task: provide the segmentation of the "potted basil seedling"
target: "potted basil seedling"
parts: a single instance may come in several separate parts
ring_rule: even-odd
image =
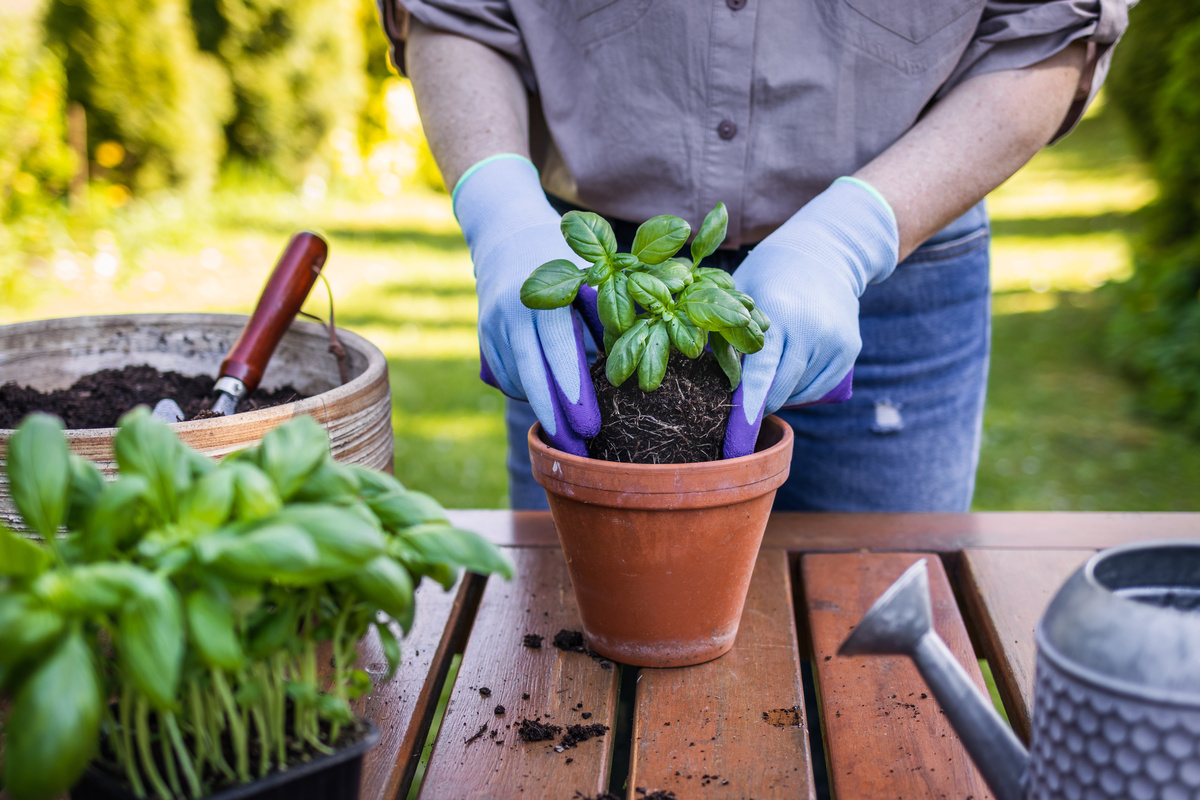
[[[565,258],[546,263],[533,272],[522,287],[521,299],[529,308],[548,309],[570,305],[585,286],[595,288],[600,354],[591,371],[603,419],[599,434],[588,442],[589,459],[559,451],[543,440],[539,424],[532,427],[528,439],[535,479],[546,489],[591,648],[616,661],[645,666],[680,666],[712,660],[731,649],[774,494],[788,476],[793,438],[790,428],[775,416],[764,420],[755,453],[737,458],[721,459],[731,393],[741,380],[741,355],[761,350],[770,322],[724,271],[700,265],[724,241],[728,214],[721,203],[705,219],[690,246],[690,258],[676,255],[691,233],[687,221],[667,215],[652,218],[637,229],[630,253],[619,253],[612,227],[598,214],[573,211],[562,217],[562,231],[570,248],[591,265],[584,271]]]
[[[69,788],[75,798],[307,797],[346,800],[356,797],[362,756],[379,736],[373,725],[351,713],[350,701],[371,688],[371,677],[354,666],[357,642],[374,626],[383,645],[390,678],[400,662],[400,644],[385,614],[407,631],[414,619],[414,586],[427,575],[449,589],[460,570],[511,575],[511,566],[495,547],[474,534],[453,528],[436,502],[378,471],[333,462],[325,429],[305,415],[266,433],[259,446],[234,453],[219,464],[184,445],[169,428],[140,407],[123,418],[113,443],[118,475],[109,483],[91,462],[71,453],[57,418],[32,414],[10,439],[6,456],[9,486],[25,525],[42,537],[37,543],[0,527],[0,692],[12,703],[4,733],[5,789],[14,800],[51,800]],[[318,646],[333,668],[318,671]]]

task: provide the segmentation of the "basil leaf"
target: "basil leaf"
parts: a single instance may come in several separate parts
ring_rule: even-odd
[[[690,227],[686,221],[670,215],[662,215],[651,218],[641,225],[636,232],[632,247],[632,254],[645,264],[652,265],[661,263],[675,254],[686,241],[690,233]]]
[[[229,534],[211,534],[198,539],[193,543],[199,559],[227,577],[250,582],[260,582],[304,572],[319,566],[320,554],[316,545],[306,532],[294,525],[269,524],[243,535]]]
[[[194,532],[208,531],[219,527],[227,521],[233,509],[235,494],[235,472],[230,469],[217,469],[202,477],[194,483],[192,489],[183,497],[180,508],[180,524]]]
[[[95,564],[80,566],[70,570],[45,574],[34,583],[33,590],[50,607],[67,615],[107,613],[118,610],[129,599],[144,591],[154,591],[147,586],[153,579],[153,573],[127,562],[102,562]]]
[[[16,534],[0,523],[0,576],[19,578],[32,578],[43,572],[50,565],[50,555],[39,545]]]
[[[716,207],[707,215],[691,245],[692,262],[697,265],[704,258],[712,254],[725,239],[728,220],[727,208],[723,203],[718,203]]]
[[[130,474],[121,476],[115,481],[107,485],[92,510],[79,537],[84,559],[88,561],[95,561],[110,556],[113,550],[140,537],[146,529],[147,519],[151,513],[148,499],[150,484],[143,476]]]
[[[133,683],[157,709],[170,708],[175,702],[184,651],[184,628],[180,601],[174,589],[163,577],[152,576],[141,588],[138,594],[126,603],[118,617],[118,623],[114,631],[120,660]]]
[[[265,517],[282,508],[282,500],[274,483],[259,468],[247,463],[239,463],[234,466],[235,474],[234,515],[238,520],[251,521]]]
[[[323,556],[328,556],[355,564],[363,564],[384,552],[386,543],[383,533],[359,515],[341,507],[322,504],[290,504],[271,519],[271,524],[293,525],[306,532]]]
[[[301,415],[269,431],[262,439],[259,465],[262,470],[275,484],[282,499],[287,500],[300,488],[310,474],[319,468],[328,458],[330,450],[329,435],[325,428],[310,416]]]
[[[189,594],[185,602],[189,635],[206,666],[235,670],[241,666],[244,656],[230,605],[209,590],[198,590]]]
[[[629,291],[633,298],[645,308],[650,309],[657,303],[662,307],[668,306],[671,302],[671,293],[663,282],[649,273],[632,273],[628,279]]]
[[[264,607],[259,617],[254,620],[247,637],[246,649],[251,658],[259,659],[278,651],[296,634],[298,623],[298,610],[292,606],[281,605],[274,608]]]
[[[609,352],[606,364],[606,376],[612,385],[619,386],[634,373],[646,349],[649,334],[647,321],[643,319],[638,321],[619,337]]]
[[[360,496],[372,496],[376,493],[390,490],[391,485],[400,486],[399,482],[392,480],[390,484],[374,479],[374,471],[364,467],[355,469],[356,465],[342,464],[335,462],[330,458],[326,458],[324,462],[307,478],[305,482],[290,499],[291,502],[319,502],[350,505],[356,503]],[[369,487],[364,488],[363,473],[373,473],[368,479],[371,483]]]
[[[408,614],[412,606],[414,588],[411,577],[404,567],[387,555],[381,555],[366,564],[352,576],[351,581],[354,587],[365,598],[394,619],[401,620]]]
[[[101,472],[95,464],[89,460],[73,454],[70,457],[70,488],[66,523],[69,530],[78,530],[83,525],[104,490],[106,483]]]
[[[378,518],[386,530],[395,531],[428,522],[448,522],[445,511],[437,501],[429,495],[415,491],[402,491],[367,499],[368,506]]]
[[[768,331],[770,327],[770,323],[769,319],[763,311],[759,308],[756,307],[751,310],[751,318],[759,327],[762,332]]]
[[[590,262],[595,263],[606,261],[616,254],[617,244],[612,228],[604,218],[592,212],[570,211],[562,217],[561,230],[568,244],[575,253]]]
[[[389,624],[376,622],[375,625],[388,666],[388,670],[383,681],[391,681],[401,661],[401,650],[399,642]],[[407,629],[402,629],[407,634]]]
[[[695,280],[708,282],[727,290],[731,290],[735,289],[735,283],[733,277],[728,273],[723,270],[715,268],[706,268],[702,267],[695,269],[694,274]]]
[[[365,497],[397,491],[404,491],[403,485],[390,474],[355,464],[346,464],[344,466],[358,482],[360,494]]]
[[[476,533],[441,525],[422,525],[408,530],[400,535],[405,544],[424,562],[454,565],[482,575],[498,574],[509,580],[513,574],[513,566],[496,546]]]
[[[97,750],[104,699],[88,646],[81,632],[75,629],[66,636],[51,655],[34,669],[17,687],[7,722],[7,749],[5,755],[5,783],[10,796],[24,800],[49,800],[63,795],[79,778]]]
[[[762,349],[764,342],[764,334],[755,322],[751,320],[748,325],[738,328],[723,329],[720,333],[736,350],[747,354],[757,352]]]
[[[574,300],[579,288],[585,280],[587,274],[567,259],[556,259],[541,265],[525,280],[520,291],[520,299],[525,306],[532,309],[552,309],[566,306]]]
[[[614,346],[621,334],[620,334],[605,327],[603,334],[603,348],[605,353],[611,353]]]
[[[53,540],[66,517],[69,501],[71,468],[69,447],[62,432],[63,424],[58,418],[36,412],[25,418],[10,439],[6,456],[10,493],[15,504],[28,526],[47,540]]]
[[[678,306],[696,326],[711,331],[717,331],[728,328],[744,327],[751,319],[749,312],[733,297],[724,290],[714,286],[705,286],[688,294],[686,300]]]
[[[114,452],[121,472],[143,476],[149,482],[148,501],[164,522],[175,520],[179,497],[192,482],[189,461],[184,452],[185,447],[164,421],[153,418],[148,408],[141,405],[121,418],[118,432],[114,439]]]
[[[739,301],[747,311],[753,311],[755,307],[755,304],[752,298],[747,294],[736,289],[727,289],[726,291],[733,297]]]
[[[666,323],[669,336],[672,344],[685,356],[693,359],[700,356],[707,341],[707,332],[700,329],[693,325],[681,315],[676,315]]]
[[[630,293],[628,278],[623,274],[618,273],[610,280],[600,286],[597,299],[597,311],[605,331],[606,338],[610,330],[618,335],[626,331],[634,324],[636,317],[634,302]]]
[[[666,371],[670,349],[669,338],[666,325],[659,321],[651,325],[645,353],[638,366],[638,382],[640,390],[648,392],[656,390],[661,384]]]
[[[64,628],[63,615],[44,607],[28,593],[10,592],[0,596],[0,664],[10,666],[35,657],[47,646],[60,636]]]
[[[618,253],[613,258],[613,267],[619,270],[628,270],[637,268],[639,264],[637,257],[630,253]]]
[[[727,340],[719,332],[711,332],[709,338],[709,344],[720,366],[730,382],[730,390],[733,391],[741,381],[741,357]]]
[[[599,287],[613,275],[614,271],[612,264],[607,261],[602,261],[592,265],[592,266],[586,273],[584,282],[590,286]]]
[[[663,283],[672,294],[680,291],[692,282],[691,270],[690,266],[686,261],[672,258],[649,270],[646,274],[653,276]]]

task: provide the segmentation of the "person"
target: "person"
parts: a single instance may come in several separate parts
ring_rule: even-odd
[[[712,265],[726,269],[772,320],[763,350],[746,357],[726,436],[726,456],[747,452],[763,414],[779,412],[797,434],[791,476],[776,498],[776,509],[867,511],[967,511],[978,463],[990,343],[989,230],[983,198],[1047,144],[1071,130],[1102,83],[1113,46],[1128,23],[1125,0],[933,0],[916,4],[887,0],[709,0],[379,0],[395,61],[409,74],[431,149],[445,179],[476,270],[482,373],[506,394],[511,506],[544,509],[545,496],[531,478],[525,436],[536,415],[557,446],[573,451],[600,423],[582,349],[586,336],[568,309],[535,312],[521,306],[518,290],[532,269],[553,258],[576,259],[559,232],[559,215],[569,208],[585,208],[609,218],[626,248],[637,222],[668,212],[697,225],[718,201],[729,208],[728,236]]]

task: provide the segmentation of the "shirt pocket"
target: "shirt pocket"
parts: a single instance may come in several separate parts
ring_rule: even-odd
[[[922,0],[918,3],[901,0],[826,0],[819,4],[826,22],[853,48],[888,64],[907,74],[915,74],[943,64],[951,57],[957,58],[974,33],[987,0]]]
[[[570,4],[577,41],[584,46],[597,42],[632,28],[646,14],[654,0],[570,0]]]

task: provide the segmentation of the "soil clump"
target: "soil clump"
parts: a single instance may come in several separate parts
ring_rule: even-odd
[[[553,740],[562,730],[561,726],[529,719],[521,719],[518,725],[518,734],[522,741],[531,743],[536,742]]]
[[[636,376],[632,376],[619,387],[612,386],[605,374],[606,358],[602,353],[590,369],[601,414],[601,432],[586,443],[589,457],[609,461],[652,464],[693,463],[722,459],[725,431],[732,406],[728,380],[712,353],[706,350],[695,360],[676,354],[671,357],[661,386],[653,392],[644,392],[638,387]]]
[[[187,376],[173,371],[163,372],[144,364],[116,369],[105,369],[83,376],[68,388],[44,392],[11,381],[0,385],[0,428],[15,428],[27,414],[39,411],[59,416],[68,429],[79,429],[115,427],[120,417],[137,405],[142,404],[152,407],[161,399],[168,398],[177,401],[187,420],[215,417],[210,408],[214,399],[212,393],[215,377],[208,375]],[[272,391],[258,390],[238,406],[243,413],[308,398],[290,385]]]

